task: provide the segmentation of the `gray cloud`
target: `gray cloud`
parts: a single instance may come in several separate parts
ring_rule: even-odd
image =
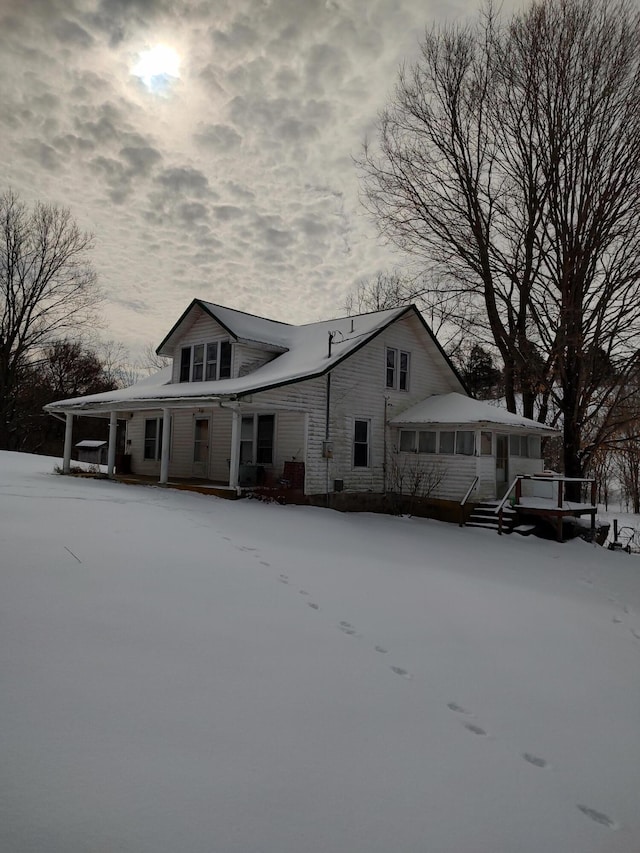
[[[0,0],[0,163],[25,198],[61,201],[97,235],[95,263],[111,299],[106,318],[117,334],[139,342],[141,327],[147,339],[159,339],[193,294],[296,322],[329,316],[356,279],[384,266],[375,234],[359,207],[357,178],[350,158],[383,106],[401,60],[413,49],[426,20],[423,0],[141,0]],[[182,77],[166,97],[158,97],[129,74],[137,52],[157,42],[173,45],[183,58]],[[116,306],[126,300],[127,312]]]
[[[244,215],[244,211],[239,207],[231,205],[216,205],[213,209],[213,213],[217,220],[229,222],[240,218]]]
[[[59,41],[64,44],[70,46],[86,49],[90,48],[95,42],[94,38],[82,27],[74,21],[65,18],[58,22],[54,28],[54,32]]]
[[[128,164],[128,171],[130,175],[148,175],[156,164],[162,160],[162,156],[159,151],[149,146],[128,146],[120,149],[120,155],[125,159]]]
[[[231,126],[223,124],[210,124],[202,127],[194,136],[194,140],[202,146],[211,148],[218,151],[225,151],[236,148],[242,143],[242,138],[238,132]]]
[[[180,216],[186,223],[191,224],[204,219],[208,219],[208,209],[202,204],[198,202],[187,202],[180,205],[178,211]]]
[[[57,172],[62,168],[63,162],[55,148],[37,139],[30,139],[25,141],[23,148],[23,153],[28,157],[43,167],[47,171]]]
[[[156,181],[159,185],[169,190],[174,193],[189,193],[199,197],[208,193],[209,189],[209,184],[207,176],[203,172],[190,167],[172,167],[165,170],[157,176]]]

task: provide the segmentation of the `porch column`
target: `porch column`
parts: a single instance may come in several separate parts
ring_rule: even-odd
[[[241,425],[240,413],[238,409],[232,409],[232,423],[230,461],[229,486],[238,489],[239,467],[240,443]]]
[[[73,432],[73,414],[67,411],[66,415],[63,460],[63,474],[69,474],[71,466],[72,434]]]
[[[108,444],[108,455],[107,474],[109,478],[113,478],[114,474],[116,450],[117,424],[117,413],[113,410],[110,414]]]
[[[170,422],[171,410],[168,408],[162,408],[163,417],[161,455],[160,477],[159,484],[167,484],[168,480],[170,443]]]

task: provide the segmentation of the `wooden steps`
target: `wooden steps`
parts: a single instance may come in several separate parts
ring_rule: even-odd
[[[475,506],[464,526],[493,530],[498,533],[499,529],[499,520],[498,515],[495,511],[497,506],[497,502],[485,502]],[[516,526],[518,518],[517,513],[509,507],[505,506],[503,512],[502,532],[508,534],[512,532]]]

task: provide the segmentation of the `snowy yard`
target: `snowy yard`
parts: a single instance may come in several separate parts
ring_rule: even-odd
[[[222,500],[188,493],[53,475],[54,459],[0,452],[0,852],[5,853],[506,853],[634,853],[640,849],[640,557],[617,554],[576,541],[562,545],[421,520]]]

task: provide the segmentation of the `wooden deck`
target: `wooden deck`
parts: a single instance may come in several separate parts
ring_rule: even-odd
[[[596,499],[596,482],[590,478],[568,478],[560,476],[528,475],[520,475],[514,483],[514,501],[510,505],[523,519],[538,518],[548,520],[554,525],[558,541],[564,541],[564,523],[567,518],[578,518],[588,514],[590,518],[590,526],[592,537],[595,533],[595,518],[597,510]],[[566,500],[566,483],[589,484],[590,494],[590,502],[586,503]],[[498,514],[501,521],[507,496],[512,490],[511,488],[500,504]],[[522,494],[528,490],[531,494]],[[536,495],[536,488],[540,493]]]

